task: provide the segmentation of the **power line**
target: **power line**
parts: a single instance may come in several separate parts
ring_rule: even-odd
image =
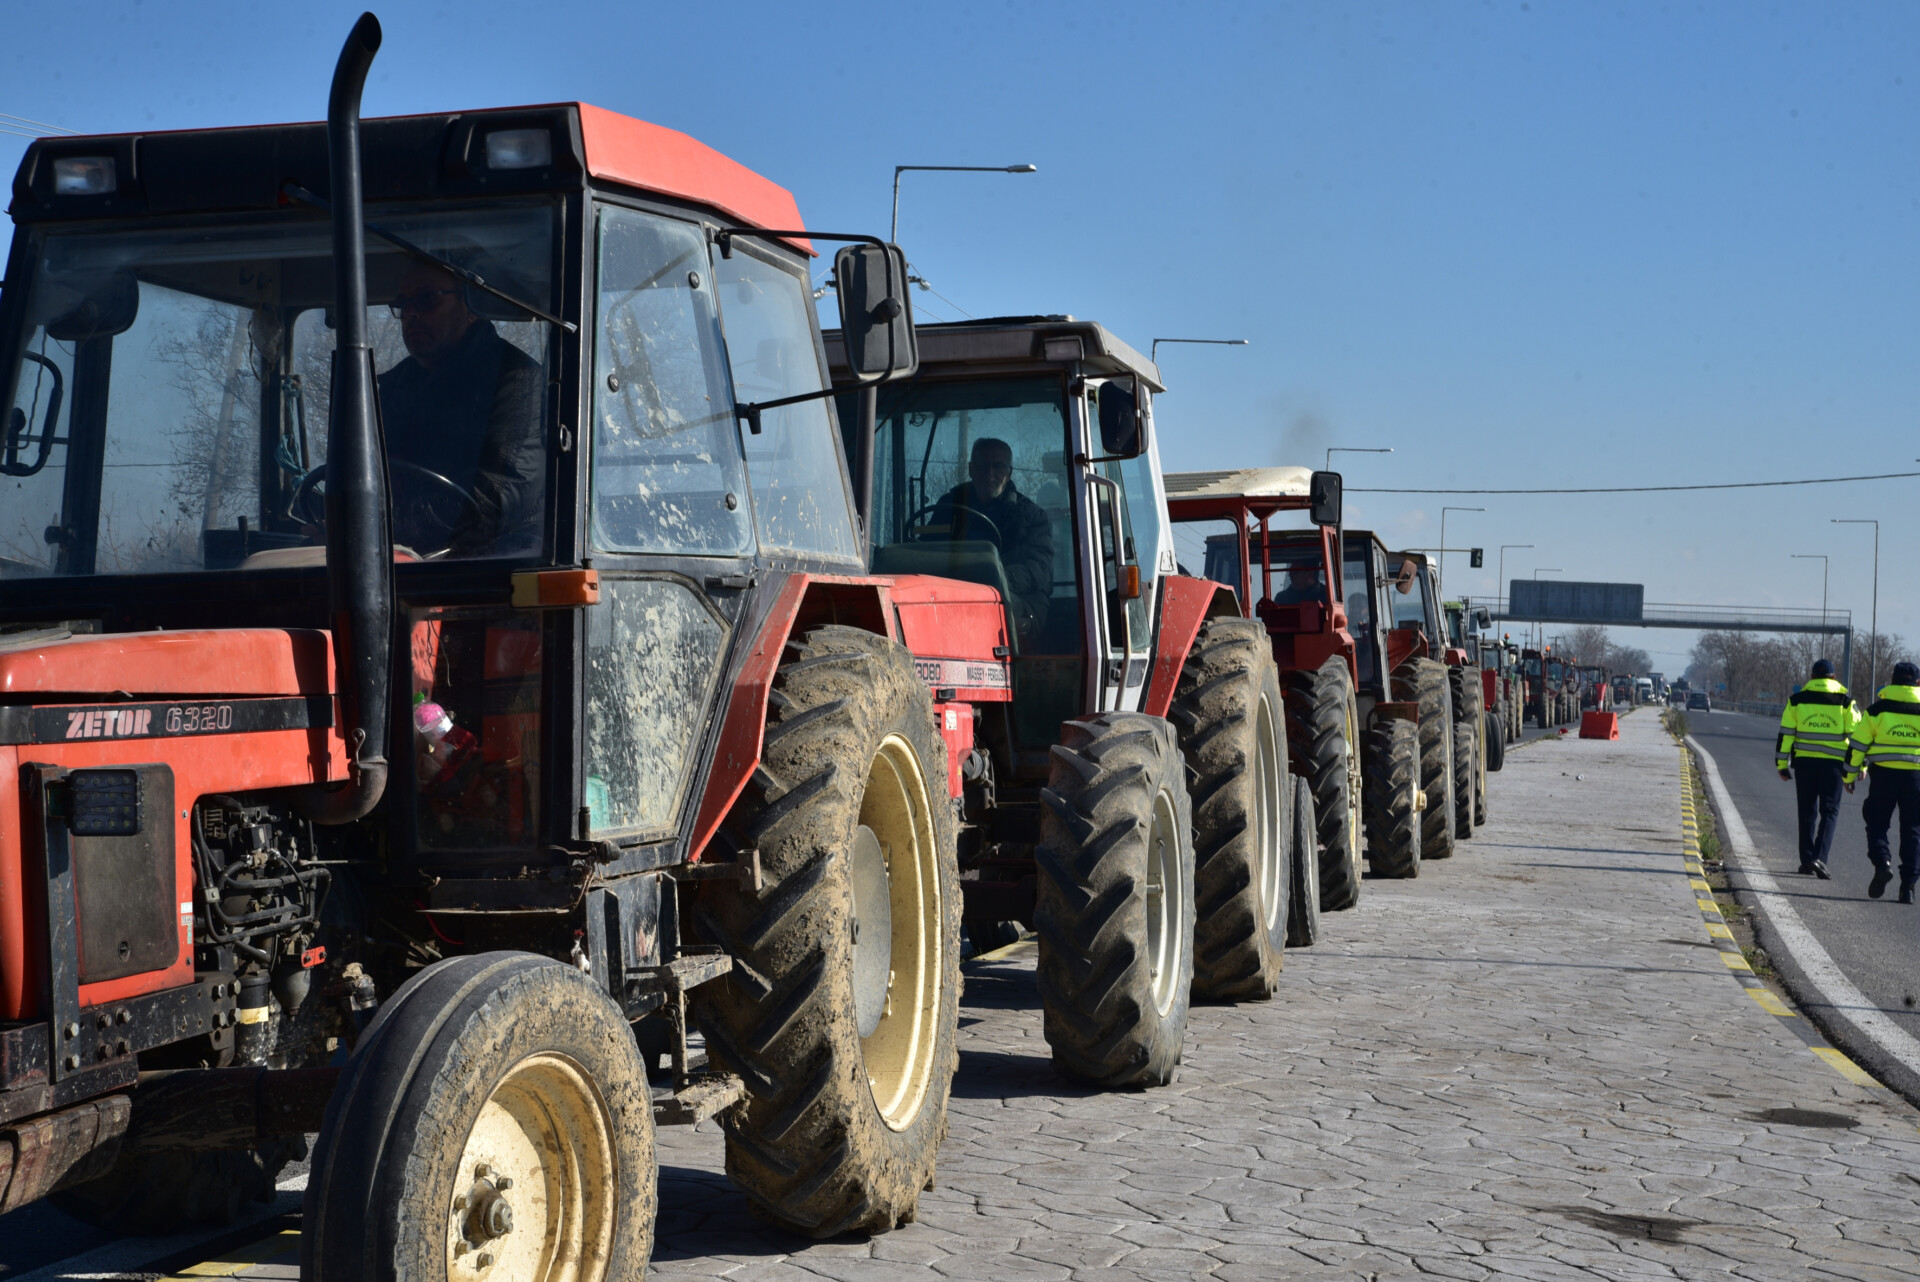
[[[1693,491],[1817,485],[1920,477],[1920,472],[1896,473],[1770,481],[1625,487],[1469,489],[1461,488],[1405,488],[1349,487],[1347,493],[1432,494],[1455,495],[1535,495],[1639,493]]]
[[[72,135],[77,131],[5,112],[0,112],[0,120],[17,122],[58,133]]]

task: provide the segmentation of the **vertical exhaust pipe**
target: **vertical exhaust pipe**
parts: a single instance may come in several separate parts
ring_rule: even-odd
[[[302,789],[298,808],[317,823],[347,823],[367,815],[380,800],[387,782],[393,634],[392,549],[385,447],[367,325],[359,119],[363,83],[383,37],[378,19],[370,12],[360,16],[341,51],[331,85],[327,123],[330,158],[336,350],[333,356],[325,505],[329,609],[342,732],[348,746],[350,778],[344,789]]]

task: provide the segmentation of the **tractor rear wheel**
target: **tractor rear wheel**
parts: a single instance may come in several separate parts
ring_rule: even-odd
[[[1059,1072],[1072,1079],[1107,1088],[1144,1087],[1169,1083],[1180,1061],[1192,983],[1194,922],[1192,824],[1184,767],[1172,724],[1145,714],[1114,712],[1066,723],[1062,743],[1053,748],[1050,784],[1043,790],[1036,901],[1038,945],[1037,981],[1043,1008],[1043,1027]]]
[[[652,1104],[645,1074],[625,1015],[592,980],[565,962],[534,954],[497,952],[444,960],[418,973],[387,1002],[361,1041],[327,1109],[303,1210],[301,1277],[323,1282],[471,1276],[568,1282],[637,1277],[650,1254],[657,1205]]]
[[[739,1075],[748,1089],[744,1104],[723,1114],[728,1175],[765,1219],[813,1237],[890,1229],[915,1218],[919,1194],[932,1181],[957,1054],[960,912],[954,820],[945,792],[945,754],[927,689],[904,646],[860,629],[828,625],[790,642],[771,694],[760,769],[725,824],[740,849],[757,848],[766,886],[757,893],[712,885],[693,908],[698,933],[734,958],[728,977],[695,990],[695,1014],[714,1066]]]
[[[1336,654],[1315,670],[1290,670],[1283,675],[1291,764],[1310,785],[1320,863],[1318,878],[1321,911],[1337,911],[1353,907],[1359,902],[1363,864],[1363,829],[1361,812],[1359,709],[1345,660]]]
[[[1493,713],[1489,713],[1487,717],[1485,766],[1488,771],[1497,772],[1503,768],[1504,761],[1505,739],[1504,728]]]
[[[1364,797],[1368,857],[1374,875],[1397,878],[1418,877],[1422,860],[1422,830],[1419,733],[1412,723],[1396,718],[1378,717],[1368,732]]]
[[[1422,861],[1448,858],[1452,854],[1456,806],[1453,758],[1454,742],[1451,693],[1447,666],[1431,658],[1415,658],[1404,661],[1391,675],[1395,700],[1417,702],[1419,715],[1418,734],[1421,749],[1420,788],[1427,793],[1428,803],[1422,817]]]
[[[1210,620],[1203,627],[1181,672],[1168,717],[1179,730],[1179,743],[1189,771],[1193,822],[1195,910],[1193,999],[1200,1001],[1267,1000],[1277,987],[1287,932],[1293,797],[1283,701],[1268,634],[1261,622],[1236,617]]]
[[[1287,946],[1294,948],[1310,947],[1316,943],[1320,932],[1321,892],[1319,881],[1321,864],[1315,841],[1312,794],[1306,779],[1295,776],[1292,781],[1294,788],[1294,853],[1290,873],[1292,884],[1287,925]]]

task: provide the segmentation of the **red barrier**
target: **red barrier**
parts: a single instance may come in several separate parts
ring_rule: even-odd
[[[1612,712],[1588,711],[1583,713],[1579,736],[1583,739],[1619,740],[1618,715]]]

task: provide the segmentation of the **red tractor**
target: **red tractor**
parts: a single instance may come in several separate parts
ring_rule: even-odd
[[[1393,616],[1385,549],[1370,534],[1340,531],[1340,477],[1296,467],[1176,474],[1169,478],[1169,505],[1210,578],[1232,588],[1245,613],[1264,624],[1287,690],[1288,737],[1294,769],[1313,790],[1319,846],[1319,905],[1329,910],[1350,907],[1359,900],[1361,844],[1374,871],[1389,876],[1417,876],[1422,842],[1418,710],[1414,700],[1391,696],[1394,667],[1412,657],[1416,639],[1375,623]],[[1282,511],[1306,511],[1316,528],[1274,530],[1271,518]]]
[[[1287,937],[1295,816],[1310,823],[1310,807],[1295,807],[1278,680],[1261,628],[1237,617],[1230,594],[1176,571],[1152,431],[1152,395],[1162,390],[1155,365],[1100,325],[1062,316],[920,326],[918,375],[909,383],[842,395],[842,416],[871,491],[872,570],[877,574],[942,576],[941,601],[991,606],[998,619],[989,654],[969,649],[970,635],[935,611],[903,626],[942,713],[956,781],[963,792],[960,857],[965,921],[977,949],[1011,940],[1015,923],[1037,930],[1039,988],[1055,1064],[1071,1077],[1103,1086],[1152,1085],[1168,1080],[1179,1060],[1189,1000],[1263,999],[1274,993]],[[828,335],[836,379],[853,383],[846,343]]]
[[[0,317],[7,418],[0,456],[0,762],[14,790],[0,801],[0,1211],[54,1192],[76,1214],[136,1232],[179,1227],[258,1195],[318,1129],[301,1237],[307,1279],[495,1278],[640,1276],[654,1233],[654,1125],[720,1118],[730,1174],[761,1213],[803,1234],[885,1230],[910,1218],[933,1173],[956,1055],[960,915],[955,814],[969,776],[947,749],[1007,687],[1002,603],[974,584],[871,576],[809,289],[814,240],[852,241],[834,260],[852,379],[871,386],[915,372],[903,256],[875,239],[808,234],[788,192],[684,135],[578,103],[359,122],[359,90],[381,38],[368,14],[341,52],[326,123],[38,141],[13,186],[14,237]],[[1106,713],[1070,731],[1049,825],[1112,824],[1111,806],[1070,779],[1149,796],[1153,840],[1127,838],[1143,873],[1122,897],[1167,938],[1187,929],[1157,889],[1184,870],[1187,792],[1174,735]],[[1207,608],[1166,585],[1162,634],[1200,632]],[[1076,882],[1070,865],[1058,893],[1112,909],[1116,880]],[[1090,976],[1076,1018],[1097,1018],[1096,984],[1146,976],[1139,965]],[[1177,664],[1154,672],[1153,697],[1193,705]],[[706,1069],[688,1058],[688,1018],[705,1033]],[[672,1070],[657,1100],[648,1079],[663,1054]],[[1112,693],[1141,686],[1130,659]],[[1107,579],[1138,569],[1112,552]]]

